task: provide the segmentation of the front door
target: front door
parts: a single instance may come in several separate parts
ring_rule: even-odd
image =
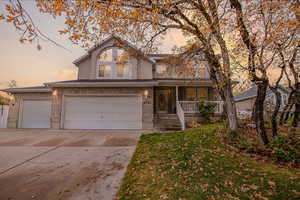
[[[157,90],[156,101],[156,109],[157,113],[168,113],[169,100],[169,96],[170,90],[168,89],[164,89],[160,90]]]

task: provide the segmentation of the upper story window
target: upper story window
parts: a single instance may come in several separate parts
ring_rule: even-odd
[[[207,66],[203,63],[196,63],[193,67],[193,69],[195,73],[194,73],[196,77],[204,78],[208,78],[209,75],[208,72]]]
[[[104,78],[102,79],[108,78],[106,79],[113,78],[129,78],[130,76],[130,72],[129,57],[128,52],[124,50],[119,48],[112,48],[104,51],[99,55],[97,63],[98,69],[98,78]]]
[[[167,65],[163,63],[159,64],[157,64],[156,67],[156,72],[159,74],[163,74],[167,72]]]

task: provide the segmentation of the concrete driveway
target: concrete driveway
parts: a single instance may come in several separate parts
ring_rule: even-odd
[[[57,131],[51,130],[16,130],[0,129],[0,200],[64,200],[68,199],[81,200],[112,200],[118,188],[127,166],[132,156],[141,132],[123,131],[71,131],[61,130]]]

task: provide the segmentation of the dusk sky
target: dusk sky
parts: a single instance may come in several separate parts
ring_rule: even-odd
[[[51,43],[41,42],[42,50],[38,51],[35,44],[22,44],[18,41],[19,37],[13,25],[9,24],[4,21],[0,21],[0,36],[1,40],[0,51],[0,70],[0,89],[7,88],[7,84],[9,80],[16,80],[18,87],[24,87],[28,86],[41,85],[46,82],[77,79],[77,68],[71,63],[77,58],[84,54],[85,50],[69,41],[67,37],[59,35],[57,31],[62,29],[64,27],[64,23],[63,19],[54,19],[48,15],[40,14],[35,8],[34,1],[30,0],[25,1],[22,1],[26,9],[32,16],[36,25],[49,37],[70,50],[71,52],[56,46]],[[165,53],[170,51],[174,45],[180,46],[185,43],[182,35],[177,32],[172,33],[167,35],[160,50]],[[3,6],[7,0],[0,0],[0,13],[4,13]]]

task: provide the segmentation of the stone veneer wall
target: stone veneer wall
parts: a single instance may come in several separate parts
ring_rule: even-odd
[[[62,123],[61,115],[63,107],[63,95],[105,95],[110,94],[114,95],[121,94],[133,94],[142,95],[143,100],[142,105],[142,129],[153,129],[153,87],[147,87],[143,88],[137,87],[139,88],[53,88],[53,90],[57,90],[57,95],[53,97],[52,105],[51,124],[52,129],[61,129]],[[149,90],[149,95],[147,99],[144,95],[144,90]]]
[[[9,128],[20,128],[18,127],[19,123],[19,120],[21,120],[22,110],[22,104],[23,100],[44,100],[51,99],[51,94],[50,92],[48,93],[22,93],[14,94],[15,98],[15,102],[12,106],[12,104],[10,104],[9,109],[8,119],[7,126]]]

